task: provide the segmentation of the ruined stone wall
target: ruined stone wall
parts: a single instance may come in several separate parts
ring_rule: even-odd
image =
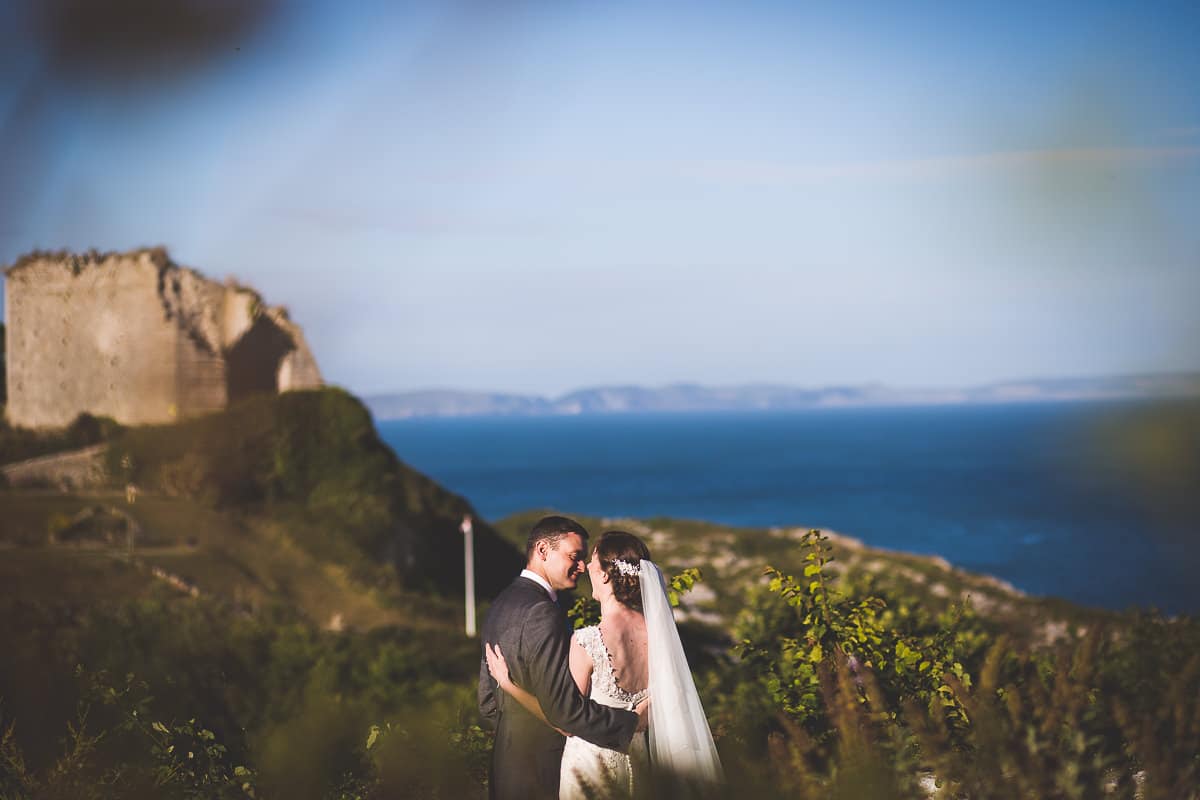
[[[322,385],[322,378],[315,358],[309,349],[302,332],[281,309],[270,309],[268,314],[280,329],[284,331],[293,341],[294,347],[281,361],[277,371],[277,385],[280,392],[316,388]]]
[[[25,263],[8,271],[6,291],[8,398],[6,413],[11,424],[26,427],[60,427],[68,424],[82,411],[133,423],[170,422],[177,413],[176,369],[179,328],[164,317],[158,293],[159,269],[148,251],[127,256],[110,256],[99,261],[44,258]]]
[[[200,347],[188,336],[178,336],[176,354],[177,365],[175,391],[178,416],[193,416],[222,409],[227,405],[226,365],[220,352],[212,352]]]
[[[175,392],[178,416],[192,416],[222,409],[227,405],[227,378],[222,339],[224,288],[191,270],[173,267],[162,272],[160,292],[165,315],[175,324],[179,332],[175,354],[177,363]]]
[[[163,423],[224,408],[230,403],[257,392],[275,392],[321,386],[321,376],[300,328],[289,320],[285,309],[266,307],[258,293],[234,283],[219,284],[171,262],[162,249],[122,254],[32,254],[8,269],[6,293],[8,401],[6,414],[10,423],[22,427],[62,427],[82,412],[112,417],[125,424]]]

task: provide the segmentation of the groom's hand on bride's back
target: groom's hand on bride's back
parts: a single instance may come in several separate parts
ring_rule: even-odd
[[[638,716],[638,722],[634,732],[639,733],[645,731],[648,725],[648,713],[651,701],[649,696],[635,707],[634,711]]]

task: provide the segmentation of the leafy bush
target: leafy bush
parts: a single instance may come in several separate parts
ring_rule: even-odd
[[[808,564],[802,581],[767,568],[768,585],[755,591],[738,623],[734,657],[709,692],[733,777],[769,797],[926,797],[935,778],[946,797],[994,798],[1195,797],[1200,771],[1200,624],[1190,618],[1171,620],[1143,613],[1114,628],[1095,628],[1053,650],[1016,647],[1011,639],[991,633],[965,608],[941,615],[933,626],[918,615],[893,616],[884,597],[840,594],[826,570],[828,545],[815,530],[803,539]]]

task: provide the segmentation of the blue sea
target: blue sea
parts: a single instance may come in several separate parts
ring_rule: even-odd
[[[1164,502],[1122,446],[1121,425],[1138,418],[1137,408],[1103,403],[825,410],[745,413],[507,418],[430,418],[380,422],[379,432],[401,459],[468,499],[485,518],[495,520],[517,511],[544,508],[589,515],[702,519],[737,526],[798,526],[831,528],[879,547],[943,556],[956,566],[997,576],[1025,591],[1113,609],[1154,606],[1168,613],[1200,613],[1200,588],[1195,503]]]

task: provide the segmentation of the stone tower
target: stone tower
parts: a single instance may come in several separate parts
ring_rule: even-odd
[[[220,284],[172,262],[161,248],[118,254],[31,253],[6,270],[6,318],[7,418],[15,427],[64,427],[82,412],[111,417],[124,424],[154,424],[217,410],[250,394],[321,386],[321,375],[301,331],[283,308],[266,306],[256,291],[232,283]]]

